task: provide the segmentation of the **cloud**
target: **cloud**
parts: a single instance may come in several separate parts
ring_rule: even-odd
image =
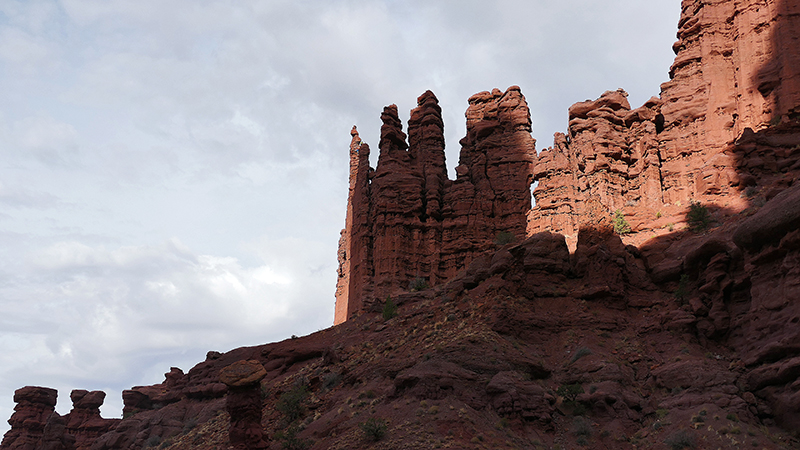
[[[195,254],[175,239],[155,246],[95,247],[76,242],[58,242],[35,253],[28,262],[25,276],[0,287],[0,307],[4,312],[0,339],[6,349],[1,376],[7,389],[9,380],[27,384],[60,384],[76,377],[92,382],[124,388],[127,381],[144,379],[149,366],[139,367],[136,362],[145,355],[153,355],[158,362],[174,357],[174,362],[165,362],[154,370],[163,372],[168,365],[185,361],[182,353],[189,352],[197,363],[206,351],[284,339],[293,334],[307,334],[330,324],[333,307],[319,308],[317,299],[330,296],[335,282],[334,267],[325,267],[316,248],[326,248],[318,242],[293,239],[275,241],[264,238],[253,244],[263,261],[251,266],[243,265],[237,258]],[[7,356],[25,354],[23,358]]]

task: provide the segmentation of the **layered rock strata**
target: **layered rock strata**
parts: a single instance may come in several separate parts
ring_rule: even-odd
[[[260,381],[268,374],[259,361],[249,360],[237,362],[223,369],[220,373],[220,381],[227,385],[229,390],[226,400],[226,409],[230,417],[229,440],[232,447],[238,450],[255,450],[268,448],[269,444],[261,425],[263,402]]]
[[[15,450],[32,450],[41,447],[46,427],[55,413],[55,407],[57,400],[57,390],[43,387],[26,386],[17,390],[14,395],[15,411],[8,421],[11,426],[10,430],[6,433],[0,446],[4,449]]]
[[[534,193],[536,204],[529,216],[529,234],[546,230],[564,233],[573,249],[579,227],[595,222],[590,205],[596,202],[605,215],[620,210],[635,229],[672,209],[683,214],[692,200],[716,205],[723,214],[735,213],[747,205],[735,199],[747,188],[756,189],[755,184],[769,185],[783,173],[797,168],[799,160],[797,125],[800,118],[800,52],[794,51],[800,43],[800,3],[788,0],[763,1],[747,0],[724,2],[701,0],[683,0],[677,42],[672,46],[677,58],[669,71],[670,81],[661,85],[661,95],[632,110],[623,91],[607,92],[597,100],[578,103],[570,108],[567,134],[556,134],[553,146],[542,151],[534,175],[538,185]]]
[[[418,106],[411,111],[406,137],[395,105],[386,107],[383,112],[378,164],[374,171],[369,166],[369,146],[362,142],[354,127],[350,149],[350,187],[346,220],[339,247],[339,277],[337,285],[335,323],[340,323],[377,300],[409,290],[411,282],[420,286],[435,285],[454,275],[478,255],[493,247],[495,237],[500,233],[523,237],[526,225],[526,213],[531,207],[530,187],[532,169],[536,156],[529,111],[524,97],[518,87],[512,86],[505,93],[497,89],[471,96],[467,113],[467,136],[460,141],[462,148],[455,181],[447,177],[444,152],[444,126],[437,98],[429,90],[418,98]]]
[[[70,396],[74,408],[64,416],[60,416],[55,410],[57,391],[49,388],[29,386],[16,390],[14,400],[17,404],[14,414],[9,421],[12,428],[5,436],[0,447],[11,449],[30,450],[37,449],[60,450],[88,450],[100,436],[114,429],[120,419],[103,419],[98,408],[103,404],[105,393],[101,391],[73,390]]]

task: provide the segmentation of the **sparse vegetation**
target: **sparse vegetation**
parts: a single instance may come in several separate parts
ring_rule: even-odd
[[[160,444],[161,440],[161,436],[157,435],[150,435],[146,441],[144,446],[145,448],[156,447]]]
[[[291,423],[301,418],[305,413],[305,401],[308,395],[307,387],[303,384],[296,384],[292,389],[282,394],[276,404],[276,409],[282,413],[287,423]]]
[[[409,291],[414,292],[423,290],[429,287],[428,281],[425,278],[417,277],[410,281],[409,287]]]
[[[384,320],[389,320],[397,316],[397,306],[389,296],[387,298],[384,304],[382,312],[382,316]]]
[[[682,274],[679,283],[678,288],[675,292],[674,295],[678,303],[682,305],[686,303],[687,298],[689,294],[689,276],[686,274]]]
[[[562,397],[569,402],[574,402],[578,395],[584,393],[583,387],[579,384],[569,384],[567,385],[562,385],[556,390],[556,394]]]
[[[336,372],[333,372],[328,374],[323,377],[323,389],[327,391],[337,386],[341,381],[342,377],[340,373]]]
[[[388,429],[388,425],[387,421],[383,419],[370,418],[360,424],[360,427],[364,433],[366,439],[376,442],[382,440]]]
[[[613,225],[614,232],[620,235],[625,235],[630,233],[631,229],[629,225],[625,219],[623,214],[620,210],[616,210],[612,221]]]
[[[707,207],[698,202],[691,201],[686,219],[690,229],[697,232],[704,230],[709,226],[711,218]]]
[[[285,430],[276,432],[275,439],[281,441],[282,448],[289,450],[304,450],[310,447],[313,443],[312,441],[300,438],[297,435],[300,430],[297,425],[291,425]]]
[[[497,233],[494,241],[496,245],[501,246],[514,242],[516,240],[516,236],[512,233],[507,231],[502,231]]]
[[[592,426],[590,422],[585,418],[581,416],[576,416],[573,420],[572,433],[577,436],[583,436],[588,437],[592,435]]]
[[[586,347],[579,347],[575,352],[572,357],[570,361],[570,365],[571,364],[575,362],[581,358],[588,355],[592,354],[592,350]]]
[[[687,448],[695,448],[696,444],[696,440],[694,435],[689,432],[685,430],[679,430],[666,437],[664,443],[668,445],[673,450],[681,450]]]

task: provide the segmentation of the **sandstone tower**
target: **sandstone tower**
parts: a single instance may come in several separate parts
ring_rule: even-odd
[[[476,256],[495,246],[494,240],[499,233],[510,233],[522,239],[526,229],[526,215],[531,206],[530,186],[536,153],[527,103],[519,88],[513,85],[505,93],[497,89],[471,96],[467,113],[467,136],[460,141],[462,146],[456,180],[448,180],[444,152],[444,126],[437,98],[430,90],[418,97],[418,106],[411,111],[407,137],[402,128],[395,104],[383,110],[378,164],[374,171],[369,166],[369,146],[361,141],[355,128],[351,131],[350,160],[350,182],[346,222],[339,244],[339,274],[336,293],[335,323],[340,323],[373,302],[407,290],[412,282],[434,285],[453,276]]]

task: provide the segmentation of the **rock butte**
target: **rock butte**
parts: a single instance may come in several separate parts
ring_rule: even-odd
[[[394,105],[384,109],[377,168],[369,168],[369,148],[352,129],[348,207],[340,244],[335,326],[301,338],[209,355],[187,373],[173,367],[161,384],[123,391],[124,419],[101,419],[98,410],[103,392],[72,391],[73,411],[63,417],[54,411],[56,390],[27,386],[15,392],[16,407],[1,449],[138,449],[147,446],[180,449],[307,447],[317,449],[382,448],[797,448],[800,425],[800,45],[800,0],[684,0],[670,78],[659,95],[633,110],[620,89],[570,107],[568,130],[536,156],[526,101],[518,87],[476,94],[468,100],[467,128],[454,181],[446,177],[442,115],[434,93],[422,93],[404,134]],[[288,392],[307,392],[296,404],[300,418],[291,423],[284,413]],[[370,418],[385,426],[386,437],[375,444],[361,427]],[[398,305],[398,316],[385,321],[377,314],[388,296]],[[623,218],[632,232],[621,237],[611,229]]]

